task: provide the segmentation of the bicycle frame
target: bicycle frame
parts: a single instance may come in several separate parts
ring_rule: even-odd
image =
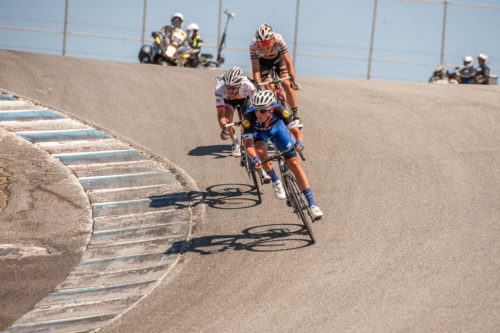
[[[281,82],[289,80],[291,80],[291,77],[289,76],[282,78],[277,77],[275,71],[272,71],[272,75],[273,79],[272,81],[266,81],[258,84],[259,87],[271,86],[275,86],[272,89],[275,94],[276,98],[277,101],[284,106],[287,110],[291,110],[286,100],[285,94],[283,94]]]

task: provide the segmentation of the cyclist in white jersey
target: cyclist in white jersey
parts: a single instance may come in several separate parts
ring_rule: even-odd
[[[215,91],[217,113],[219,125],[222,130],[221,135],[221,139],[226,140],[232,138],[232,154],[235,158],[241,156],[239,141],[236,135],[235,127],[230,127],[228,131],[224,129],[224,124],[233,123],[234,113],[237,109],[241,121],[245,112],[251,105],[251,100],[256,90],[255,87],[247,77],[243,75],[242,70],[238,67],[231,67],[224,74],[216,78],[217,84]]]
[[[288,103],[293,113],[295,122],[299,128],[302,128],[302,124],[298,115],[298,106],[295,91],[299,89],[299,85],[295,83],[295,70],[289,54],[285,40],[280,34],[276,34],[273,29],[269,24],[262,24],[257,31],[255,38],[251,41],[250,48],[250,56],[252,65],[253,79],[258,83],[273,80],[268,74],[273,67],[281,79],[290,75],[292,81],[283,81],[283,85],[286,95]]]

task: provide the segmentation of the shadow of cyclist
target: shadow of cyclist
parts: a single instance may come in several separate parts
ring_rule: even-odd
[[[205,191],[192,191],[188,193],[183,192],[169,193],[162,195],[153,196],[149,197],[150,201],[149,207],[163,209],[167,208],[182,209],[201,204],[207,204],[209,207],[219,209],[241,209],[253,207],[259,204],[256,191],[253,186],[246,184],[218,184],[207,187]]]
[[[232,146],[230,145],[211,145],[207,146],[200,146],[193,149],[187,154],[190,156],[202,156],[213,155],[215,159],[230,157],[232,158],[231,151],[232,153]]]
[[[218,253],[230,250],[238,251],[243,250],[257,252],[273,252],[294,250],[314,244],[307,236],[307,232],[303,226],[298,224],[270,224],[248,228],[242,231],[242,234],[232,235],[223,235],[205,236],[194,238],[188,241],[183,241],[175,242],[164,254],[176,254],[182,252],[192,252],[206,255]]]

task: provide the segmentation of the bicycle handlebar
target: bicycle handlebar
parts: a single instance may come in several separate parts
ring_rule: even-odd
[[[242,125],[242,121],[239,121],[235,122],[226,124],[223,126],[223,130],[225,130],[230,127],[234,126],[238,126]]]
[[[285,81],[293,79],[289,76],[288,77],[282,78],[277,79],[272,81],[269,81],[258,83],[259,88],[260,87],[269,85],[274,84]]]
[[[263,164],[264,164],[272,160],[276,160],[280,158],[289,153],[295,149],[295,146],[291,148],[280,153],[270,157],[260,162]],[[298,151],[299,154],[302,160],[304,161],[306,160],[304,155],[302,151]]]

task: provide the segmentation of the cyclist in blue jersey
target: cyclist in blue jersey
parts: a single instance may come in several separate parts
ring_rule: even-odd
[[[281,104],[276,103],[275,97],[273,92],[269,90],[264,90],[256,93],[252,99],[252,105],[246,112],[243,124],[244,130],[245,147],[254,167],[258,170],[262,167],[271,178],[275,196],[278,200],[287,198],[281,183],[270,162],[264,165],[260,162],[268,158],[267,151],[267,144],[270,136],[272,137],[276,146],[279,151],[285,151],[295,146],[295,150],[286,155],[287,166],[294,174],[298,185],[306,197],[311,209],[311,213],[316,220],[321,219],[323,213],[314,201],[307,177],[299,162],[296,152],[303,149],[303,142],[304,138],[302,133],[298,128],[293,118]],[[292,134],[295,138],[295,144],[293,140]]]

